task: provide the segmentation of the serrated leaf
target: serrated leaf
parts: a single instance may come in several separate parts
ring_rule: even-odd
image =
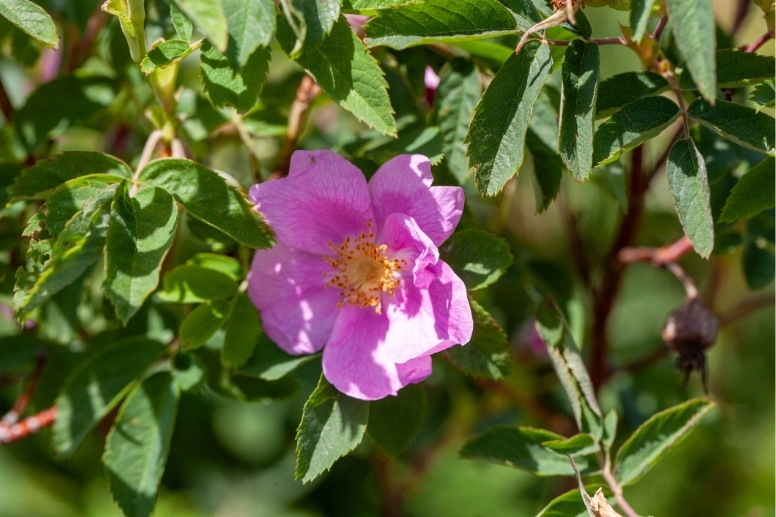
[[[341,0],[318,0],[314,2],[303,0],[286,0],[282,2],[287,22],[290,16],[294,18],[296,24],[295,31],[298,40],[290,54],[295,59],[303,47],[311,48],[321,43],[331,31],[339,18],[341,4]]]
[[[776,159],[768,157],[748,171],[736,184],[732,190],[725,204],[719,222],[732,223],[740,219],[751,217],[767,209],[774,207],[776,195],[776,182],[774,172],[776,168]]]
[[[593,182],[597,184],[614,199],[618,202],[620,208],[624,214],[628,214],[629,206],[628,177],[627,172],[621,162],[615,161],[594,169],[591,178]]]
[[[172,0],[172,2],[193,24],[207,36],[209,42],[220,52],[225,52],[227,48],[229,34],[228,33],[227,22],[221,0]]]
[[[330,469],[336,460],[353,450],[361,441],[367,425],[369,409],[369,403],[349,397],[339,392],[321,376],[318,386],[307,401],[304,407],[301,423],[297,431],[296,461],[295,478],[307,482],[312,480],[325,471]]]
[[[372,15],[377,14],[378,10],[394,8],[413,3],[422,3],[423,0],[342,0],[341,11],[352,14]]]
[[[70,75],[64,75],[38,86],[28,97],[23,107],[16,112],[14,122],[28,151],[34,151],[51,135],[56,136],[69,127],[77,126],[89,120],[112,102],[118,89],[117,81],[101,76],[78,77]],[[61,100],[67,98],[67,103]]]
[[[618,452],[615,462],[616,476],[620,484],[624,486],[631,484],[639,479],[683,439],[699,423],[701,418],[716,405],[712,400],[705,398],[696,398],[658,413],[654,415],[638,428],[622,446]]]
[[[671,27],[677,46],[694,81],[703,96],[713,103],[717,87],[716,77],[717,67],[715,58],[716,42],[716,28],[711,0],[666,0],[666,5],[671,21]]]
[[[401,154],[420,154],[428,157],[432,165],[436,165],[440,163],[443,157],[443,141],[438,127],[429,127],[425,128],[418,128],[401,132],[396,139],[390,139],[383,143],[377,140],[378,146],[368,146],[363,150],[363,155],[378,163],[384,163],[392,158]]]
[[[32,362],[45,347],[54,345],[53,343],[27,334],[14,334],[0,337],[0,372],[4,372],[12,369],[21,364]]]
[[[667,171],[669,185],[674,200],[674,204],[684,231],[698,254],[705,258],[709,256],[713,248],[714,240],[714,224],[711,211],[709,183],[704,159],[691,139],[683,139],[678,141],[672,146],[668,156]]]
[[[474,323],[474,330],[470,342],[463,346],[455,346],[447,349],[446,353],[449,359],[455,366],[466,374],[475,377],[480,377],[498,380],[502,379],[508,375],[512,367],[511,355],[508,347],[507,336],[488,312],[474,300],[470,300]]]
[[[599,446],[595,439],[592,435],[585,433],[581,433],[568,438],[551,440],[542,443],[543,446],[549,450],[563,454],[569,454],[573,456],[582,455],[593,454],[599,451]]]
[[[588,179],[592,170],[594,123],[600,64],[600,54],[598,46],[594,43],[586,43],[580,40],[575,40],[570,44],[565,53],[562,68],[562,97],[560,119],[559,150],[561,157],[574,178],[580,182]]]
[[[3,0],[0,4],[0,14],[14,25],[27,34],[40,41],[46,45],[55,49],[59,47],[59,37],[56,30],[56,27],[52,19],[44,9],[29,0]]]
[[[111,411],[131,386],[165,351],[165,347],[160,343],[143,338],[131,338],[102,349],[84,361],[70,374],[56,402],[59,412],[53,425],[52,442],[55,453],[62,458],[71,456],[88,432],[106,415]]]
[[[278,380],[294,370],[298,367],[312,360],[320,357],[320,354],[312,354],[297,356],[293,356],[288,354],[281,349],[264,334],[262,333],[258,339],[252,355],[244,365],[240,367],[237,374],[253,377],[258,377],[267,380]]]
[[[188,349],[194,349],[204,344],[224,323],[229,315],[232,308],[232,302],[222,299],[215,300],[209,300],[195,308],[193,311],[188,314],[181,324],[179,335],[182,344]]]
[[[214,270],[189,264],[184,264],[173,269],[164,276],[164,291],[158,294],[163,301],[178,303],[195,303],[232,297],[237,293],[238,287],[237,283],[230,277]]]
[[[69,181],[83,176],[100,174],[116,176],[116,181],[131,178],[132,172],[128,165],[117,158],[99,152],[69,151],[54,156],[48,159],[39,161],[33,166],[22,171],[14,183],[9,189],[11,200],[30,199],[45,199],[58,187]]]
[[[138,311],[145,300],[157,287],[162,263],[172,244],[176,231],[178,215],[176,205],[171,195],[161,188],[153,187],[142,189],[133,197],[129,196],[127,184],[118,189],[112,203],[106,247],[106,275],[104,284],[105,294],[112,303],[119,319],[125,324]]]
[[[143,73],[148,75],[154,71],[157,67],[161,67],[169,64],[176,59],[184,57],[189,54],[191,50],[187,41],[177,40],[169,40],[161,43],[150,50],[140,63],[140,68]]]
[[[553,476],[557,475],[574,476],[574,472],[565,454],[556,453],[544,447],[542,443],[554,440],[563,440],[562,436],[549,431],[527,427],[510,428],[506,427],[493,427],[477,438],[466,443],[460,451],[460,456],[466,459],[485,460],[525,470],[539,476]],[[597,471],[595,460],[588,456],[578,456],[575,461],[581,473],[587,474]]]
[[[774,132],[774,119],[764,113],[759,112],[749,107],[734,103],[718,100],[714,106],[702,98],[698,98],[688,106],[688,115],[716,132],[722,136],[742,145],[772,155],[776,154],[776,136]]]
[[[406,4],[394,9],[381,10],[376,17],[371,19],[364,28],[367,35],[365,41],[369,46],[386,45],[396,49],[401,49],[416,45],[476,37],[493,37],[516,32],[516,20],[503,6],[494,0],[427,0],[421,4]]]
[[[469,290],[477,290],[492,284],[500,277],[513,262],[508,243],[502,239],[486,231],[474,229],[467,229],[455,233],[440,247],[440,256],[456,273],[463,281]]]
[[[649,19],[655,0],[631,0],[631,5],[629,21],[630,21],[631,37],[635,42],[640,43],[643,36],[647,29]]]
[[[736,49],[721,49],[716,51],[717,75],[717,88],[735,88],[758,83],[773,78],[776,62],[773,56],[765,56]],[[691,90],[698,88],[693,81],[689,70],[684,70],[680,76],[679,84],[682,89]]]
[[[776,89],[773,79],[769,79],[760,84],[755,87],[749,99],[749,104],[755,107],[758,113],[762,108],[767,107],[773,108],[776,104]]]
[[[634,101],[657,94],[668,89],[669,85],[665,78],[656,73],[647,71],[637,71],[618,74],[600,83],[596,106],[596,114],[598,118],[610,115],[618,109]]]
[[[207,94],[213,106],[217,108],[230,105],[236,108],[239,112],[244,113],[252,109],[256,103],[269,71],[270,52],[269,47],[260,47],[251,54],[244,66],[239,70],[233,67],[228,58],[207,41],[202,44],[200,59],[200,66],[203,89]]]
[[[182,159],[169,158],[152,161],[141,171],[140,180],[145,183],[162,188],[172,195],[184,208],[188,213],[223,232],[248,247],[261,249],[270,247],[274,241],[274,235],[258,213],[253,208],[242,195],[229,186],[218,174],[197,163]]]
[[[109,186],[123,181],[121,177],[101,174],[96,174],[80,177],[67,181],[55,189],[48,197],[45,204],[46,213],[39,215],[40,220],[45,223],[45,227],[53,237],[57,237],[72,218],[95,194]]]
[[[154,509],[158,488],[169,452],[179,397],[179,390],[169,372],[160,372],[148,378],[131,393],[123,405],[113,426],[107,437],[103,459],[112,497],[128,517],[148,517]]]
[[[345,21],[341,20],[334,24],[330,34],[321,42],[314,46],[305,45],[295,59],[315,80],[322,90],[341,106],[351,112],[358,118],[384,135],[396,136],[396,124],[387,91],[387,85],[380,68],[365,46],[352,31]],[[291,54],[296,40],[293,32],[285,19],[281,17],[278,21],[277,39],[285,52]]]
[[[226,17],[229,39],[226,51],[226,56],[235,70],[240,71],[242,67],[246,65],[250,57],[258,47],[268,47],[272,40],[276,25],[276,18],[273,0],[221,0]]]
[[[372,441],[381,449],[390,456],[396,457],[406,450],[419,430],[426,416],[427,406],[426,394],[423,386],[416,384],[411,384],[399,390],[397,396],[389,396],[379,400],[373,401],[369,404],[369,412],[367,428],[367,432]]]
[[[680,109],[673,101],[664,97],[646,97],[626,105],[618,111],[608,120],[599,126],[594,136],[593,162],[596,167],[609,163],[617,159],[624,153],[659,134],[672,123],[680,115]]]
[[[768,285],[773,281],[776,270],[776,257],[772,251],[766,247],[766,244],[750,238],[744,245],[741,260],[742,269],[746,283],[749,289],[756,290],[762,289]]]
[[[532,41],[527,43],[518,55],[514,55],[503,65],[478,103],[465,142],[469,144],[468,153],[470,167],[475,169],[475,182],[482,195],[493,196],[500,192],[507,181],[518,172],[524,157],[524,142],[531,111],[544,82],[552,72],[552,59],[547,45]]]
[[[514,53],[514,49],[496,42],[485,40],[471,39],[473,40],[462,40],[447,43],[451,46],[459,48],[467,52],[472,56],[481,58],[490,64],[499,67],[509,59]]]
[[[434,106],[434,118],[439,127],[442,138],[442,149],[448,169],[453,174],[460,184],[464,183],[471,173],[465,154],[467,147],[464,141],[472,117],[473,111],[480,97],[480,87],[479,74],[472,63],[461,58],[457,58],[449,62],[442,72],[436,94]]]
[[[221,352],[221,361],[225,367],[234,369],[243,366],[252,356],[262,333],[261,323],[257,309],[246,295],[241,294],[236,297],[226,328],[226,332]]]
[[[185,15],[178,9],[174,3],[170,3],[170,10],[171,20],[175,29],[176,33],[180,39],[188,43],[193,33],[193,25]]]

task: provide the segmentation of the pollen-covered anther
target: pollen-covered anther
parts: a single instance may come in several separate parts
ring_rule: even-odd
[[[391,259],[387,254],[387,246],[375,244],[371,221],[367,222],[369,232],[363,232],[355,238],[346,237],[342,244],[336,247],[328,243],[335,256],[324,256],[324,260],[334,268],[333,272],[323,275],[328,278],[325,286],[339,288],[341,299],[337,306],[342,309],[346,303],[363,308],[374,307],[377,313],[381,314],[381,293],[393,295],[400,282],[398,274],[407,263],[406,259]]]

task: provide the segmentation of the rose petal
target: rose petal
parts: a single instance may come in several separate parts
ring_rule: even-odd
[[[271,250],[256,250],[248,277],[248,294],[260,312],[264,329],[268,336],[285,351],[291,354],[313,353],[321,349],[329,339],[336,319],[340,312],[336,305],[340,299],[337,289],[326,289],[323,272],[332,268],[322,257],[290,248],[278,242]]]
[[[421,382],[430,376],[432,372],[432,360],[430,356],[424,356],[396,365],[400,380],[402,386],[419,383]]]
[[[292,157],[291,176],[255,185],[250,190],[250,197],[269,225],[275,230],[278,241],[291,247],[322,255],[330,252],[329,243],[337,247],[347,236],[354,237],[367,230],[366,221],[374,219],[368,187],[364,176],[355,166],[337,154],[330,151],[323,150],[312,152],[297,151]]]
[[[382,243],[386,244],[389,255],[404,257],[413,265],[412,272],[414,286],[421,288],[427,288],[436,275],[426,270],[427,266],[436,264],[439,259],[439,253],[437,248],[427,235],[421,230],[412,218],[403,214],[392,214],[387,219],[381,235]]]
[[[463,211],[464,193],[460,187],[431,187],[433,180],[428,159],[421,155],[400,155],[385,163],[375,174],[368,183],[377,224],[377,228],[382,228],[387,218],[394,213],[400,213],[412,217],[418,225],[431,239],[437,246],[441,245],[450,235],[459,221]]]

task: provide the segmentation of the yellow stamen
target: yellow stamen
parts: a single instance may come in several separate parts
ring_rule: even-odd
[[[368,233],[364,232],[354,239],[348,237],[336,248],[330,243],[328,244],[335,256],[324,256],[324,260],[334,268],[333,276],[325,272],[323,277],[329,277],[325,285],[340,289],[341,301],[337,304],[340,309],[347,303],[363,308],[374,307],[377,314],[381,314],[381,295],[383,291],[392,296],[399,283],[398,274],[407,263],[406,259],[390,259],[386,254],[387,246],[374,244],[375,235],[372,231],[372,221],[367,221]]]

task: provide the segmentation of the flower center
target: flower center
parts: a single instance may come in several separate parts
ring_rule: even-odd
[[[330,243],[328,243],[335,255],[322,257],[335,269],[333,273],[324,272],[324,277],[328,278],[325,285],[327,288],[331,286],[340,289],[341,301],[337,304],[340,309],[347,303],[363,308],[374,307],[377,314],[381,314],[381,295],[383,291],[392,296],[399,283],[398,273],[408,261],[401,259],[392,259],[386,254],[387,246],[374,244],[375,235],[372,231],[372,221],[367,221],[369,233],[362,232],[355,240],[348,237],[336,248]]]

